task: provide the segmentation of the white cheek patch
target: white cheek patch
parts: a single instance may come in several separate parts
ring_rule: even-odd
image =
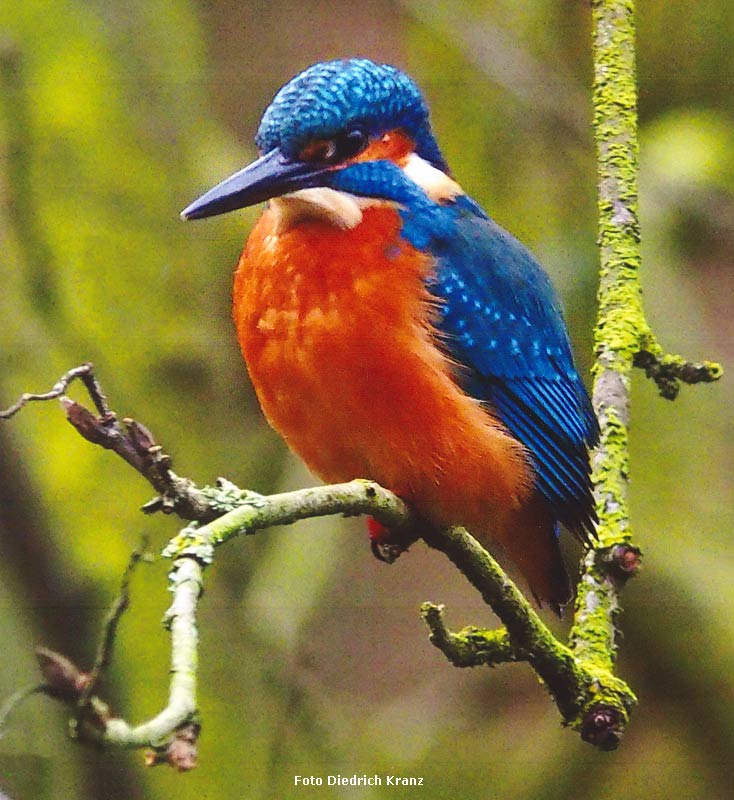
[[[277,216],[277,231],[281,232],[304,220],[320,220],[343,229],[352,229],[362,221],[362,209],[365,205],[361,198],[328,188],[319,187],[299,190],[271,200],[270,206]]]
[[[416,154],[412,152],[401,166],[405,174],[424,191],[427,196],[436,202],[452,201],[458,196],[464,193],[459,184],[447,175]]]

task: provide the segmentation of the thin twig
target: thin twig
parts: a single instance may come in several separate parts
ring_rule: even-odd
[[[171,468],[172,460],[155,441],[149,430],[143,425],[127,417],[121,422],[110,408],[103,390],[94,373],[94,366],[88,362],[68,370],[46,393],[25,393],[11,406],[0,413],[0,419],[9,419],[31,402],[59,399],[69,422],[83,438],[120,456],[147,480],[160,495],[144,505],[145,512],[176,513],[184,519],[206,522],[218,515],[203,492],[191,481],[175,474]],[[67,397],[66,392],[71,383],[78,379],[82,381],[98,413],[93,413],[82,404]]]
[[[93,372],[93,365],[88,362],[69,370],[58,380],[50,390],[44,393],[23,393],[17,401],[6,409],[0,412],[0,419],[9,419],[31,402],[52,400],[61,398],[66,392],[69,386],[74,380],[82,379],[87,387],[96,385],[96,383],[88,383],[89,377]]]
[[[493,666],[503,663],[527,660],[527,656],[519,652],[505,628],[489,630],[469,626],[458,632],[452,632],[446,625],[444,618],[444,606],[426,602],[421,605],[421,616],[430,631],[429,641],[440,649],[453,665],[458,667]]]
[[[103,624],[103,632],[98,647],[94,663],[88,675],[88,681],[82,692],[78,702],[80,708],[86,706],[95,689],[100,678],[109,666],[120,620],[129,607],[130,601],[130,594],[129,589],[132,576],[139,562],[143,559],[148,543],[147,537],[143,537],[140,547],[132,552],[122,577],[119,592],[108,611]]]
[[[4,701],[0,707],[0,739],[7,733],[6,724],[9,717],[16,708],[29,697],[35,694],[40,694],[45,692],[46,688],[46,683],[41,683],[28,686],[15,691]]]
[[[657,353],[644,348],[634,356],[634,365],[644,370],[647,377],[656,383],[661,397],[671,400],[675,399],[679,392],[681,383],[689,384],[714,382],[720,379],[724,373],[721,364],[709,361],[694,362],[687,360],[680,356],[671,354],[664,354],[656,348]]]

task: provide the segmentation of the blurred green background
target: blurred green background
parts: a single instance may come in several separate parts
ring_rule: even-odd
[[[174,457],[176,470],[204,483],[220,475],[264,493],[313,482],[263,421],[236,348],[229,312],[231,272],[256,210],[195,224],[181,224],[177,213],[197,194],[251,159],[258,116],[281,84],[312,61],[361,54],[407,68],[425,89],[445,154],[464,187],[536,252],[562,291],[580,363],[589,366],[595,290],[595,160],[590,128],[589,4],[570,0],[269,2],[158,0],[3,0],[0,12],[0,406],[9,405],[22,390],[45,391],[69,366],[92,359],[114,410],[145,422]],[[18,798],[387,798],[398,790],[295,789],[294,775],[398,773],[425,777],[423,788],[399,790],[405,798],[729,798],[734,784],[734,605],[732,381],[689,389],[669,404],[638,374],[634,389],[632,507],[634,527],[646,554],[644,572],[625,593],[620,668],[642,702],[617,753],[598,753],[560,726],[558,714],[525,664],[490,670],[456,670],[428,642],[417,612],[421,600],[445,601],[452,626],[492,624],[492,617],[447,562],[419,545],[390,569],[371,558],[362,521],[315,521],[229,544],[208,576],[201,621],[201,766],[188,776],[142,766],[140,753],[97,753],[67,741],[63,709],[41,697],[18,709],[0,745],[0,787]],[[642,217],[647,305],[652,324],[668,349],[731,364],[734,353],[734,135],[734,20],[728,0],[645,0],[639,10]],[[89,666],[104,610],[114,595],[129,553],[146,531],[157,549],[176,531],[174,519],[145,517],[137,510],[152,492],[122,461],[81,440],[52,403],[33,406],[0,428],[0,588],[1,696],[36,680],[33,646],[42,642]],[[168,641],[159,623],[167,602],[165,562],[140,567],[105,689],[116,711],[140,721],[163,705],[167,691]]]

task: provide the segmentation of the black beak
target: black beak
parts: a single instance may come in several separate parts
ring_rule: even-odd
[[[329,175],[333,174],[333,167],[289,159],[280,150],[276,148],[218,184],[196,200],[181,212],[182,219],[187,220],[209,217],[256,204],[281,195],[301,189],[327,185]]]

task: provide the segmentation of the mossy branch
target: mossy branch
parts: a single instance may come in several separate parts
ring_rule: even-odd
[[[481,629],[474,626],[468,626],[456,633],[449,630],[446,626],[444,616],[444,606],[426,602],[421,605],[421,615],[430,632],[429,640],[444,653],[449,660],[457,667],[474,667],[484,665],[492,667],[503,663],[520,661],[524,656],[516,646],[505,628],[489,629]]]
[[[630,391],[631,375],[634,365],[645,368],[647,375],[655,380],[663,396],[673,399],[681,381],[690,383],[715,380],[721,376],[721,366],[711,363],[693,364],[677,356],[666,355],[658,343],[644,313],[639,270],[641,265],[637,175],[638,171],[637,106],[635,51],[634,0],[596,0],[592,1],[594,80],[594,128],[598,160],[598,196],[600,271],[598,322],[596,326],[593,401],[601,429],[600,443],[593,457],[593,475],[599,519],[598,544],[585,556],[577,598],[575,623],[571,638],[572,646],[594,664],[612,668],[616,650],[614,621],[618,610],[617,591],[620,580],[638,568],[640,550],[632,542],[628,507]],[[606,566],[616,552],[620,568],[610,574]]]
[[[93,667],[87,673],[65,656],[44,647],[38,647],[36,653],[44,683],[16,696],[3,706],[5,710],[0,716],[0,729],[4,724],[8,712],[33,693],[42,693],[65,703],[73,711],[68,730],[72,738],[85,743],[127,749],[147,747],[146,764],[167,763],[183,772],[196,766],[199,725],[196,704],[196,691],[198,660],[198,633],[196,613],[203,586],[203,566],[194,558],[176,559],[169,575],[169,588],[174,598],[164,618],[164,623],[171,633],[171,674],[168,703],[155,717],[135,726],[112,714],[110,706],[95,693],[109,664],[119,622],[129,605],[129,582],[136,565],[146,557],[141,550],[133,553],[122,578],[120,592],[110,607],[104,623],[102,636]]]

